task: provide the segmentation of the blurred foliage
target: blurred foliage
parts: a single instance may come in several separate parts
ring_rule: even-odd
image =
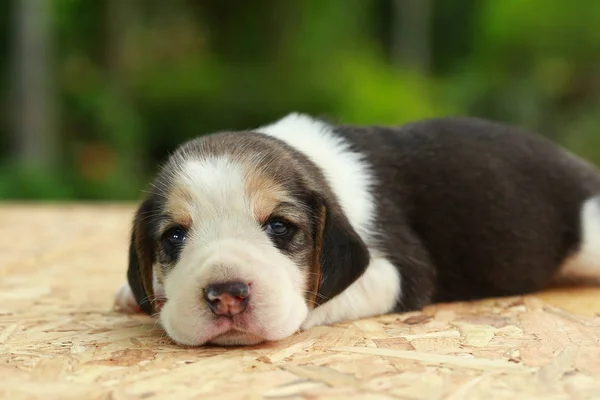
[[[54,0],[55,51],[51,68],[59,111],[59,167],[39,170],[14,162],[12,116],[0,113],[0,149],[4,161],[0,171],[0,198],[37,199],[136,199],[162,161],[182,141],[211,131],[257,127],[293,111],[301,111],[349,123],[397,124],[421,118],[457,114],[481,116],[519,125],[550,137],[600,165],[600,2],[587,1],[585,7],[560,0],[431,0],[428,20],[430,67],[427,72],[411,69],[392,58],[398,21],[394,20],[394,0],[223,1]],[[0,87],[6,105],[11,103],[11,46],[2,44],[0,48]],[[13,0],[0,3],[0,35],[11,44]]]

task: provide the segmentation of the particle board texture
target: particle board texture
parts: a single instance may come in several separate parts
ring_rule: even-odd
[[[113,292],[125,281],[127,241],[134,207],[129,204],[58,205],[48,204],[5,204],[0,207],[2,247],[0,254],[0,398],[5,399],[420,399],[466,400],[471,399],[600,399],[600,290],[596,288],[557,289],[539,294],[466,303],[436,305],[419,312],[385,316],[312,329],[279,342],[243,348],[200,347],[190,349],[173,344],[148,317],[123,315],[113,310]]]

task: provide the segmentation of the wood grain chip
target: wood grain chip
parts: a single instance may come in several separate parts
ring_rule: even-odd
[[[430,365],[442,365],[462,367],[487,370],[492,368],[525,371],[533,371],[533,370],[517,364],[506,361],[499,360],[479,359],[464,357],[415,352],[400,350],[372,348],[345,347],[331,349],[335,351],[375,355],[375,356],[394,357],[402,358],[421,362]]]
[[[378,339],[373,339],[373,343],[374,342],[378,348],[391,348],[399,350],[415,350],[414,346],[412,345],[410,341],[405,338],[397,337],[398,338]]]
[[[579,352],[579,348],[575,346],[568,346],[563,349],[547,364],[538,370],[537,373],[538,379],[546,383],[555,381],[561,378],[566,373],[573,370],[573,364]]]
[[[459,330],[463,339],[463,344],[470,346],[477,347],[484,347],[488,345],[495,336],[496,328],[490,325],[484,325],[460,322],[455,323]]]
[[[415,315],[417,316],[412,316],[408,318],[403,320],[402,322],[409,325],[416,325],[425,324],[430,321],[432,317],[424,315]]]
[[[302,365],[304,366],[287,364],[279,367],[300,377],[314,381],[323,383],[331,387],[341,386],[344,387],[355,387],[359,385],[359,381],[351,375],[341,373],[333,369],[325,367],[312,365]]]
[[[151,350],[129,349],[125,349],[116,351],[110,354],[108,358],[102,360],[92,361],[89,363],[95,364],[99,364],[117,366],[130,366],[138,364],[143,361],[153,360],[157,354]]]

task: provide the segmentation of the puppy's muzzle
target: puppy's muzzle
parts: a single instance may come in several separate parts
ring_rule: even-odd
[[[225,316],[230,318],[241,313],[246,309],[250,299],[250,285],[242,282],[227,282],[223,283],[218,283],[207,286],[204,292],[204,298],[213,314],[220,316]]]

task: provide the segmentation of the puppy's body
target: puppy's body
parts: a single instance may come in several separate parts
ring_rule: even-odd
[[[451,118],[423,121],[396,128],[335,126],[301,115],[293,114],[275,123],[249,132],[212,134],[186,143],[169,160],[137,214],[132,237],[129,289],[146,312],[154,311],[145,300],[155,292],[163,292],[167,301],[159,316],[168,334],[179,343],[197,345],[209,342],[224,344],[247,344],[289,336],[298,329],[386,313],[418,309],[430,303],[526,293],[541,289],[560,278],[600,278],[600,173],[595,168],[544,139],[512,128],[476,119]],[[238,316],[215,315],[201,295],[210,284],[229,281],[246,282],[252,287],[248,308]],[[174,256],[163,248],[173,226],[182,227],[186,238]],[[278,217],[293,229],[285,237],[272,234]],[[127,287],[121,293],[119,304],[132,304]]]
[[[367,156],[378,182],[373,191],[376,195],[377,231],[383,233],[381,245],[396,265],[401,265],[406,253],[398,244],[402,237],[411,236],[425,249],[436,272],[434,297],[406,304],[408,308],[419,307],[430,301],[448,301],[525,293],[545,287],[558,267],[579,251],[583,234],[588,233],[587,240],[596,240],[595,254],[600,277],[600,237],[594,235],[600,228],[594,209],[600,209],[600,174],[596,168],[544,139],[515,129],[480,120],[455,118],[427,121],[404,126],[398,130],[381,128],[369,129],[342,128],[337,130]],[[582,213],[585,221],[597,224],[586,232],[582,231]],[[405,281],[419,274],[412,271],[404,276]],[[403,286],[403,292],[407,293],[413,284]],[[413,299],[420,297],[416,291]]]

